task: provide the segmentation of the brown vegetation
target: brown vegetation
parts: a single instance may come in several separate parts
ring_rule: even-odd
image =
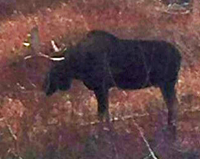
[[[61,0],[57,1],[49,0],[32,0],[28,1],[20,0],[6,5],[10,10],[1,10],[0,15],[0,90],[0,158],[22,158],[26,159],[39,158],[87,159],[92,158],[132,159],[137,158],[148,158],[151,148],[156,157],[164,159],[175,158],[180,159],[199,158],[200,152],[200,117],[200,65],[199,61],[200,53],[200,1],[194,0],[191,12],[168,11],[165,5],[158,1],[144,0],[131,1],[127,0],[75,0]],[[179,48],[183,57],[182,68],[177,86],[178,97],[180,103],[178,127],[178,139],[174,147],[168,145],[165,139],[166,114],[166,108],[158,90],[153,88],[137,91],[126,92],[115,89],[111,90],[110,95],[111,115],[119,119],[104,128],[96,122],[96,102],[93,94],[89,91],[79,81],[74,81],[72,89],[67,92],[59,92],[47,99],[41,88],[44,77],[51,64],[47,59],[38,57],[25,60],[24,57],[31,53],[29,49],[24,47],[23,43],[31,29],[38,25],[41,42],[41,52],[45,54],[51,54],[52,49],[50,43],[53,38],[60,47],[68,46],[77,42],[88,30],[99,29],[108,31],[121,38],[158,39],[169,41]]]

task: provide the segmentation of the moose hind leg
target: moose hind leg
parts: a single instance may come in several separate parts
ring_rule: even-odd
[[[168,126],[170,131],[175,138],[176,136],[176,125],[177,121],[178,105],[178,101],[176,96],[175,85],[176,82],[167,82],[169,83],[165,83],[160,86],[161,91],[166,104],[168,109]]]
[[[108,89],[105,89],[101,88],[94,91],[94,92],[97,99],[98,107],[98,116],[100,121],[103,121],[103,118],[106,117],[106,120],[109,121],[109,112],[108,108],[109,110],[108,101]]]

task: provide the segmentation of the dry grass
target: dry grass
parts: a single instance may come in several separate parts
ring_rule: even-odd
[[[166,12],[167,7],[160,2],[147,0],[144,1],[116,0],[109,1],[103,0],[66,1],[62,0],[56,3],[50,0],[40,1],[33,0],[26,2],[22,0],[9,7],[10,10],[2,12],[0,27],[0,75],[0,158],[14,158],[35,159],[40,158],[77,159],[104,158],[121,159],[148,158],[149,150],[135,124],[136,123],[141,127],[144,134],[154,152],[159,158],[166,159],[173,158],[182,159],[197,158],[200,154],[200,127],[199,123],[200,107],[200,65],[199,61],[200,49],[200,4],[198,0],[194,0],[192,13],[184,14],[179,13],[173,14]],[[177,86],[178,96],[180,103],[178,137],[177,147],[175,149],[168,146],[165,142],[165,133],[162,128],[166,126],[166,108],[161,97],[160,91],[154,88],[137,91],[124,92],[114,89],[110,91],[110,98],[111,112],[112,116],[121,119],[102,129],[102,124],[88,124],[96,120],[96,101],[92,92],[89,92],[80,82],[76,81],[73,84],[73,88],[68,92],[63,93],[59,92],[49,98],[45,97],[41,89],[44,76],[51,64],[47,59],[37,58],[25,61],[24,56],[29,53],[28,49],[23,47],[22,43],[26,38],[27,34],[36,24],[39,28],[41,43],[41,51],[46,54],[51,54],[50,40],[53,39],[61,46],[70,45],[70,43],[76,43],[88,30],[97,29],[101,29],[109,31],[122,38],[159,39],[169,41],[178,47],[182,53],[183,59],[179,82]],[[132,118],[122,119],[128,116],[132,116]],[[13,15],[13,9],[17,10]]]

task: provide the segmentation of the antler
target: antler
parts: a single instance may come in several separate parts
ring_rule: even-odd
[[[63,57],[51,57],[42,53],[41,51],[40,53],[40,41],[38,27],[36,26],[32,28],[30,34],[28,34],[28,42],[24,42],[23,45],[26,47],[30,47],[31,51],[31,55],[25,56],[24,58],[25,60],[35,57],[43,57],[53,61],[61,61],[65,59],[64,55]],[[51,40],[51,43],[54,50],[54,52],[58,53],[59,52],[63,52],[67,49],[66,48],[62,49],[57,47],[55,43],[55,41]]]

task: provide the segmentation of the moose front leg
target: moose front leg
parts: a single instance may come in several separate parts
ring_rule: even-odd
[[[98,88],[100,89],[96,89],[94,92],[97,99],[98,107],[98,116],[100,121],[103,121],[104,117],[105,117],[108,122],[109,120],[109,110],[108,95],[108,89],[103,88]]]

